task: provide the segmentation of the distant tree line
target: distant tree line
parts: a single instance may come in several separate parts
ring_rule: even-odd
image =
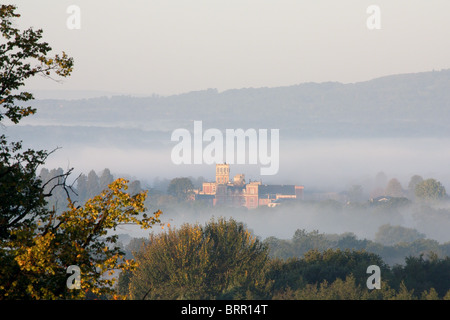
[[[388,181],[386,176],[382,171],[376,175],[374,188],[370,193],[369,200],[365,194],[363,186],[358,184],[350,186],[346,191],[340,193],[346,196],[342,202],[355,203],[363,203],[380,197],[399,198],[393,201],[401,202],[407,200],[419,203],[428,204],[434,204],[449,200],[446,190],[440,181],[433,178],[424,179],[419,175],[413,175],[410,180],[406,189],[404,189],[398,179],[393,178]],[[205,180],[202,176],[197,178],[191,177],[178,177],[171,179],[161,179],[158,177],[154,179],[153,186],[150,191],[157,203],[161,205],[170,205],[174,203],[179,203],[191,199],[194,189],[201,189]]]
[[[87,175],[83,173],[74,179],[69,192],[70,199],[80,205],[84,204],[87,200],[99,195],[102,191],[107,189],[110,184],[113,183],[115,179],[108,168],[106,168],[98,175],[94,170],[90,170]],[[60,211],[66,209],[68,204],[68,193],[62,188],[53,188],[65,177],[63,168],[53,169],[42,168],[39,175],[41,181],[45,182],[45,186],[44,190],[48,192],[52,190],[51,196],[47,198],[48,207],[57,211]],[[127,192],[133,195],[143,191],[140,180],[133,180],[135,181],[130,181]]]
[[[288,259],[291,258],[302,258],[309,250],[317,250],[321,251],[330,249],[349,250],[362,250],[379,255],[387,264],[392,265],[404,263],[404,257],[410,256],[417,257],[423,254],[429,254],[432,252],[440,257],[445,257],[450,256],[450,242],[440,244],[435,240],[425,238],[425,235],[414,229],[397,226],[387,225],[380,226],[374,240],[363,239],[359,239],[352,233],[348,232],[340,235],[320,233],[316,230],[308,232],[304,229],[300,229],[295,232],[292,238],[287,240],[274,237],[265,238],[264,242],[270,247],[270,256],[274,258]]]
[[[379,172],[376,176],[372,186],[367,186],[372,189],[369,194],[369,199],[375,199],[381,197],[406,198],[412,201],[424,203],[437,203],[448,200],[449,198],[444,187],[441,182],[433,178],[429,178],[425,179],[421,176],[416,174],[411,177],[406,188],[403,187],[397,178],[392,178],[389,180],[384,172]],[[347,195],[348,202],[363,202],[368,200],[362,185],[356,184],[351,186],[346,191],[342,192]]]

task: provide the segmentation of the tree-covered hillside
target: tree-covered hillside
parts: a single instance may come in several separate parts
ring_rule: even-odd
[[[388,76],[364,82],[344,84],[335,82],[319,83],[305,83],[291,86],[270,88],[244,88],[219,92],[215,89],[211,89],[170,96],[133,97],[129,96],[117,96],[75,100],[37,100],[32,103],[39,111],[33,120],[33,124],[51,125],[96,126],[100,132],[103,126],[127,128],[137,128],[150,131],[169,131],[181,127],[191,127],[193,120],[202,120],[207,126],[221,129],[233,127],[281,128],[284,137],[441,137],[450,134],[450,129],[446,121],[450,115],[449,100],[450,70]]]

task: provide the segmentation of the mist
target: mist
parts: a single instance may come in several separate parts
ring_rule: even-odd
[[[280,166],[277,175],[260,175],[260,165],[231,165],[231,177],[239,173],[245,174],[246,181],[261,181],[268,184],[295,184],[305,186],[305,192],[316,190],[323,192],[338,192],[346,190],[352,185],[360,184],[368,195],[375,186],[375,176],[380,172],[385,173],[388,179],[397,178],[405,189],[411,176],[417,174],[425,178],[435,178],[450,190],[450,173],[447,166],[450,161],[450,139],[324,139],[292,140],[286,141],[280,138]],[[100,171],[107,167],[113,172],[137,177],[151,186],[152,182],[156,177],[169,179],[182,176],[202,177],[214,181],[215,173],[215,165],[198,164],[176,165],[171,162],[171,144],[162,147],[142,146],[130,146],[126,148],[112,147],[105,147],[101,145],[67,145],[53,153],[47,160],[46,167],[74,167],[76,172]],[[166,139],[170,140],[169,132]]]
[[[449,216],[443,214],[440,218],[427,212],[418,212],[414,206],[407,206],[396,211],[384,211],[380,208],[364,207],[363,203],[354,207],[326,200],[321,202],[310,202],[306,201],[299,203],[280,206],[274,208],[262,207],[252,210],[248,210],[244,208],[193,208],[188,205],[162,209],[161,221],[165,224],[169,223],[171,227],[176,228],[186,223],[203,225],[212,219],[222,218],[232,218],[245,224],[248,229],[256,236],[262,239],[273,237],[281,239],[291,239],[297,229],[303,229],[309,232],[316,230],[320,233],[340,235],[346,233],[352,233],[359,239],[374,240],[376,234],[381,226],[387,224],[394,226],[401,226],[414,229],[426,235],[426,238],[435,240],[441,243],[450,242],[450,236],[448,232],[450,228]],[[133,226],[120,226],[116,233],[126,233],[133,237],[147,237],[150,232],[160,232],[164,230],[157,226],[150,230],[143,230]],[[156,211],[158,206],[149,206],[149,211]]]
[[[282,239],[290,239],[297,229],[316,230],[322,233],[332,234],[353,233],[360,239],[373,239],[380,226],[384,224],[398,225],[413,228],[442,243],[450,241],[450,222],[448,217],[427,217],[411,206],[402,207],[394,213],[370,210],[362,208],[346,206],[345,193],[354,185],[362,185],[363,193],[360,204],[369,203],[375,189],[384,189],[391,178],[399,180],[405,193],[412,176],[417,174],[425,178],[433,178],[439,181],[450,191],[450,176],[447,168],[450,158],[450,139],[303,139],[287,141],[280,139],[280,169],[277,175],[261,177],[259,165],[230,165],[230,178],[239,173],[244,173],[246,181],[260,181],[264,184],[295,184],[304,186],[304,202],[295,206],[281,206],[274,208],[260,208],[253,210],[238,208],[201,208],[185,205],[171,206],[163,209],[162,222],[178,227],[184,223],[205,223],[214,217],[231,217],[243,223],[257,236],[264,239],[272,236]],[[126,177],[140,180],[143,188],[153,188],[155,179],[171,179],[177,177],[203,177],[210,182],[215,180],[215,165],[174,165],[170,159],[171,146],[159,147],[141,147],[117,148],[85,145],[77,147],[66,147],[54,153],[48,160],[45,167],[49,168],[66,167],[74,167],[74,177],[81,173],[87,174],[90,170],[99,172],[108,167],[115,177]],[[149,231],[127,226],[121,228],[116,232],[129,234],[134,237],[148,236]],[[378,173],[384,173],[386,179],[382,185],[376,178]],[[149,196],[149,211],[159,209]],[[155,227],[152,232],[160,232],[159,227]]]

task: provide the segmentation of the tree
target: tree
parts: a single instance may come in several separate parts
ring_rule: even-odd
[[[84,207],[76,206],[70,201],[68,210],[59,215],[52,211],[48,211],[45,219],[38,221],[33,221],[33,225],[21,226],[11,232],[11,240],[3,243],[1,247],[2,273],[0,280],[0,299],[63,299],[86,298],[88,293],[98,297],[115,292],[113,288],[115,278],[104,277],[105,274],[111,275],[117,270],[131,270],[137,266],[133,260],[123,259],[124,253],[117,243],[118,236],[109,234],[109,230],[114,230],[121,224],[135,223],[144,228],[149,228],[154,224],[159,222],[160,210],[149,217],[145,213],[142,219],[137,218],[145,209],[143,204],[147,193],[131,196],[126,192],[128,180],[118,179],[99,195],[87,201]],[[66,271],[69,265],[77,265],[81,270],[81,290],[69,290],[66,285],[67,277]]]
[[[417,185],[423,181],[423,178],[419,175],[416,175],[412,176],[409,182],[408,187],[408,192],[410,198],[411,196],[412,200],[415,196],[415,189]]]
[[[444,199],[446,196],[446,190],[444,186],[438,181],[434,179],[430,178],[423,181],[417,184],[415,188],[415,194],[418,199],[428,202],[432,202]]]
[[[8,144],[4,136],[0,136],[0,197],[1,201],[0,206],[0,241],[11,239],[11,231],[21,227],[31,226],[35,220],[46,214],[46,207],[47,203],[45,199],[46,195],[42,186],[42,182],[36,175],[36,171],[39,165],[43,164],[47,156],[47,152],[28,150],[22,153],[21,152],[22,147],[21,143],[14,143]]]
[[[190,179],[188,178],[175,178],[171,180],[167,190],[168,194],[173,196],[183,201],[183,200],[187,200],[191,194],[193,189],[194,189],[193,185]]]
[[[138,193],[142,191],[141,184],[139,180],[135,180],[131,182],[130,185],[129,191],[131,195],[137,194]]]
[[[119,178],[109,185],[108,189],[87,202],[83,207],[77,205],[69,198],[72,187],[67,184],[67,179],[72,171],[41,171],[49,179],[43,182],[37,174],[38,167],[44,164],[47,158],[53,152],[29,150],[23,151],[21,142],[8,142],[3,133],[0,138],[0,299],[59,299],[82,298],[90,294],[99,295],[112,293],[114,280],[102,276],[107,272],[112,272],[117,269],[126,270],[132,269],[136,264],[132,261],[123,259],[120,247],[116,246],[117,236],[110,235],[109,231],[114,229],[120,224],[135,223],[146,229],[159,222],[160,210],[150,216],[144,215],[138,218],[144,210],[145,191],[131,197],[126,191],[128,181]],[[49,78],[54,75],[64,77],[70,75],[74,61],[66,55],[50,57],[51,48],[47,43],[41,42],[42,30],[28,29],[22,32],[13,26],[13,19],[20,17],[14,5],[0,5],[0,31],[2,36],[0,47],[0,120],[8,119],[16,125],[23,117],[36,113],[35,109],[20,104],[33,99],[33,95],[19,90],[28,78],[39,75]],[[68,209],[62,212],[49,209],[47,199],[60,187],[67,197]],[[82,274],[80,290],[69,290],[66,285],[67,269],[71,265],[79,266]]]
[[[380,267],[383,281],[382,290],[384,295],[389,290],[386,285],[389,280],[389,268],[378,255],[364,251],[331,249],[328,249],[321,252],[318,250],[311,250],[306,253],[303,258],[292,258],[285,260],[272,260],[269,264],[267,278],[273,281],[273,298],[309,299],[355,299],[378,298],[376,293],[368,291],[366,286],[367,276],[367,267],[370,265],[377,265]],[[344,286],[346,281],[350,287]]]
[[[79,203],[82,204],[88,199],[87,179],[87,178],[85,174],[80,174],[77,179],[76,182],[76,188],[77,198]]]
[[[20,92],[20,88],[24,85],[26,79],[39,75],[49,78],[54,74],[61,77],[68,77],[72,71],[73,61],[63,51],[62,55],[48,56],[52,48],[45,42],[41,42],[42,30],[34,30],[30,28],[22,32],[13,26],[13,19],[20,17],[14,5],[0,5],[0,32],[2,37],[0,47],[0,121],[7,119],[16,124],[23,118],[37,112],[30,106],[25,106],[17,104],[34,99],[30,92]],[[0,210],[0,239],[10,238],[10,231],[19,226],[29,226],[36,219],[45,213],[46,199],[49,195],[41,188],[42,182],[36,174],[37,168],[44,163],[51,152],[30,150],[22,151],[22,142],[8,142],[6,137],[3,133],[0,137],[0,195],[2,200]]]
[[[303,229],[301,229],[296,230],[292,239],[292,243],[293,251],[294,255],[299,257],[310,250],[315,249],[321,251],[327,249],[329,244],[326,239],[324,234],[320,234],[317,230],[311,232],[307,232]]]
[[[22,106],[17,104],[18,101],[26,102],[33,99],[33,95],[28,92],[16,92],[25,82],[28,78],[40,75],[47,78],[51,78],[52,74],[62,77],[66,77],[71,74],[73,66],[73,59],[69,57],[63,52],[62,55],[48,56],[51,49],[48,43],[41,41],[43,29],[34,30],[30,28],[21,32],[19,29],[14,27],[13,19],[21,16],[15,12],[17,7],[13,5],[1,5],[0,10],[0,31],[3,38],[0,47],[0,72],[1,76],[0,99],[0,122],[6,117],[14,123],[18,123],[23,117],[30,115],[37,111],[30,106]]]
[[[314,284],[310,284],[306,285],[303,289],[297,291],[295,297],[300,300],[367,300],[369,297],[369,291],[361,288],[361,286],[356,285],[354,276],[350,275],[343,280],[339,278],[333,282],[329,283],[325,280],[318,285]]]
[[[214,299],[225,298],[229,299],[258,298],[264,295],[266,283],[264,270],[268,257],[268,248],[256,238],[249,233],[242,224],[232,220],[220,219],[216,221],[212,220],[204,226],[186,224],[178,229],[170,229],[166,232],[156,235],[152,233],[148,245],[136,255],[139,268],[132,274],[129,286],[130,299]]]
[[[393,226],[386,224],[379,227],[378,231],[375,236],[375,241],[382,244],[387,246],[391,246],[401,242],[412,242],[416,240],[423,239],[425,238],[425,234],[423,234],[414,229],[404,227],[400,226]]]
[[[333,282],[338,278],[342,279],[351,274],[355,275],[356,282],[359,286],[365,284],[367,277],[367,268],[370,264],[380,266],[382,274],[387,274],[389,269],[380,256],[369,252],[353,250],[328,249],[320,253],[318,250],[311,250],[305,253],[304,257],[300,262],[302,278],[309,283],[317,283],[323,280]]]
[[[370,241],[366,239],[360,240],[357,239],[355,234],[351,233],[345,233],[343,234],[342,234],[341,238],[337,240],[335,247],[342,250],[347,249],[358,250],[362,250],[366,248],[369,242]]]
[[[403,191],[402,187],[400,183],[396,178],[392,178],[388,183],[385,189],[385,195],[393,197],[402,197],[403,195]]]
[[[87,189],[88,197],[91,197],[96,195],[101,191],[100,186],[100,182],[99,178],[94,170],[92,170],[88,173],[87,180]]]
[[[438,258],[435,253],[431,253],[428,259],[424,259],[423,254],[420,254],[419,257],[410,256],[405,259],[405,266],[397,265],[393,267],[393,280],[403,286],[411,290],[420,297],[420,294],[429,289],[428,295],[430,294],[432,287],[441,299],[445,296],[449,290],[450,286],[450,256],[443,259]]]
[[[439,295],[438,294],[434,288],[432,288],[428,291],[426,290],[422,293],[421,298],[423,300],[437,300],[439,299]]]
[[[62,168],[54,169],[48,172],[45,177],[40,176],[42,181],[46,181],[44,189],[45,194],[50,196],[45,200],[48,202],[47,207],[51,210],[55,210],[59,212],[63,211],[67,207],[68,203],[68,198],[75,195],[73,188],[69,188],[68,190],[58,187],[65,183],[67,176]],[[46,173],[46,171],[41,171],[41,173]]]
[[[105,189],[110,184],[114,181],[114,177],[113,176],[108,168],[105,168],[101,174],[99,180],[99,186],[101,190]]]

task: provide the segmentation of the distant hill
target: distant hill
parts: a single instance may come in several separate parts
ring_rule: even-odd
[[[387,76],[364,82],[345,84],[335,82],[317,83],[306,83],[290,86],[270,88],[248,88],[229,90],[220,93],[215,89],[211,89],[164,97],[155,95],[148,97],[116,96],[73,100],[36,100],[31,104],[39,109],[37,115],[24,120],[24,124],[33,125],[33,127],[9,128],[12,133],[32,134],[30,138],[37,139],[39,132],[46,135],[58,132],[61,140],[66,134],[68,139],[85,138],[88,131],[90,138],[107,134],[111,138],[123,136],[123,132],[119,133],[117,128],[138,139],[141,131],[159,131],[153,135],[156,140],[162,132],[169,132],[180,127],[192,129],[192,120],[203,120],[204,128],[279,128],[282,137],[295,139],[333,137],[369,138],[388,137],[450,137],[450,70],[437,71]],[[57,126],[72,126],[63,130]],[[86,131],[83,127],[91,127]]]

